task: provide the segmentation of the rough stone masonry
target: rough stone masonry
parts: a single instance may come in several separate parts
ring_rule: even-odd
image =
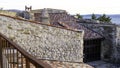
[[[58,28],[45,25],[38,24],[32,23],[25,21],[23,21],[11,18],[3,16],[0,16],[0,32],[5,35],[9,38],[15,42],[30,54],[38,58],[39,59],[55,60],[62,61],[79,62],[83,62],[83,38],[84,32],[82,30],[78,32],[79,31],[74,31]]]
[[[105,39],[102,43],[101,50],[101,59],[105,61],[108,61],[114,63],[118,63],[119,65],[120,61],[120,26],[119,25],[111,24],[90,24],[92,23],[87,24],[81,23],[82,25],[86,26],[99,33],[105,37]]]

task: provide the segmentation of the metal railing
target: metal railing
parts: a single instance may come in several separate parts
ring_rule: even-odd
[[[0,33],[0,67],[3,68],[51,68],[50,65],[47,64],[42,62],[41,60],[38,60],[27,52],[23,49],[17,44],[8,39],[7,37]]]

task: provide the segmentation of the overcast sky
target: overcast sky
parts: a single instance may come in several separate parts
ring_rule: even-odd
[[[73,14],[79,13],[82,14],[93,14],[91,13],[100,14],[105,14],[103,13],[108,14],[120,14],[120,0],[0,0],[0,7],[1,7],[5,9],[17,9],[24,10],[24,6],[26,5],[29,6],[31,5],[33,9],[37,9],[48,8],[63,9],[67,11],[68,13]]]

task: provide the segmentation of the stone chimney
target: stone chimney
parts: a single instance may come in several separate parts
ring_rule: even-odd
[[[46,24],[50,24],[48,11],[47,10],[45,7],[42,11],[41,20],[42,23]]]

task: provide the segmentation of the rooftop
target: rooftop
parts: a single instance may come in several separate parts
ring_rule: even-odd
[[[58,27],[63,27],[67,29],[77,30],[75,29],[80,30],[84,30],[85,36],[84,34],[84,39],[92,39],[103,38],[100,34],[82,25],[77,23],[77,21],[76,23],[77,19],[70,15],[66,13],[49,13],[49,16],[51,25],[54,25]],[[41,17],[40,19],[41,16],[41,13],[35,13],[35,20],[37,21],[41,21]]]
[[[31,55],[36,56],[36,53],[38,56],[38,52],[35,51],[40,51],[46,48],[47,45],[43,44],[43,42],[39,40],[41,39],[46,43],[45,39],[43,39],[48,35],[51,36],[47,33],[48,34],[42,34],[45,36],[43,36],[44,38],[40,37],[41,36],[41,32],[39,30],[43,28],[39,26],[41,25],[39,23],[39,25],[32,22],[24,21],[26,20],[18,19],[13,17],[5,16],[0,16],[0,27],[1,25],[0,30],[1,30],[0,32],[6,36],[10,39],[17,43],[18,44],[25,50],[30,54],[33,54]],[[78,67],[85,66],[88,68],[89,68],[89,65],[85,64],[77,63],[66,62],[60,61],[55,61],[45,60],[41,60],[44,62],[49,64],[54,68],[61,68],[59,67],[66,68],[74,68]],[[72,36],[73,38],[72,39],[76,37],[73,36],[75,32],[77,34],[78,34],[77,36],[78,41],[74,41],[77,42],[76,45],[79,45],[78,40],[79,42],[79,37],[78,37],[80,34],[81,33],[71,31],[69,30],[71,33],[68,34],[71,34],[72,33]],[[61,37],[57,39],[59,39],[59,41],[57,42],[55,38],[57,37],[55,37],[53,38],[54,34],[50,39],[51,41],[51,38],[54,39],[53,41],[56,41],[57,44],[61,43],[59,42]],[[53,27],[51,26],[49,30],[53,32],[54,33],[51,28]],[[63,31],[64,34],[64,32],[67,33],[65,28]],[[54,48],[53,50],[51,49],[47,49],[50,50],[54,51]],[[52,55],[52,56],[54,59],[53,55],[54,54],[49,54]],[[47,25],[42,25],[45,26],[49,26]],[[45,54],[46,56],[46,53],[42,54],[44,55]],[[72,42],[71,42],[71,44],[74,43]],[[64,45],[63,43],[60,44]],[[58,28],[59,27],[55,28],[58,29]],[[67,44],[66,41],[65,43]],[[43,29],[42,31],[44,31]],[[46,33],[45,31],[44,33]],[[61,34],[60,36],[62,36]],[[49,39],[48,37],[47,39]],[[73,40],[69,39],[71,40],[71,41]],[[50,42],[49,40],[48,42]],[[33,46],[34,44],[34,48]],[[54,53],[53,51],[52,53]],[[39,57],[38,59],[40,59]],[[36,31],[37,30],[39,31]],[[68,41],[68,38],[67,39]]]

